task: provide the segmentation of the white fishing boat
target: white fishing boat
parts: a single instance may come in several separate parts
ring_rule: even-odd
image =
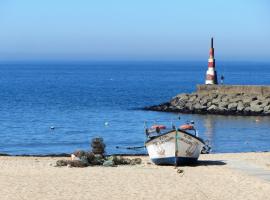
[[[150,129],[146,128],[147,141],[145,143],[149,156],[153,163],[160,165],[180,165],[189,164],[193,163],[197,161],[202,150],[205,146],[205,142],[199,137],[195,128],[193,124],[186,124],[176,128],[174,127],[169,130],[163,125],[153,125]]]

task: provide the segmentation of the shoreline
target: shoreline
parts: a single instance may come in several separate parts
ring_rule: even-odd
[[[65,158],[70,157],[72,153],[68,154],[69,153],[53,154],[16,154],[14,155],[10,154],[0,153],[0,157],[31,157],[44,158],[48,157],[55,158]],[[209,155],[230,154],[240,154],[257,153],[269,153],[270,151],[270,150],[265,150],[267,151],[257,151],[239,152],[215,152],[207,154],[200,154],[203,155]],[[148,154],[146,153],[134,154],[130,153],[132,154],[125,153],[127,154],[105,154],[105,156],[110,156],[114,155],[115,156],[125,156],[129,157],[142,156],[146,156],[147,158]]]

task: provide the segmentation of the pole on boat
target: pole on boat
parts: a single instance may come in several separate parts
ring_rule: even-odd
[[[177,167],[177,162],[178,148],[178,141],[177,143],[178,136],[178,132],[176,127],[175,131],[176,129],[175,140],[175,167]]]

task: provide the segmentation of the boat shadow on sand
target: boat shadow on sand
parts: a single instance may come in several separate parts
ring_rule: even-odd
[[[228,164],[221,160],[198,160],[197,162],[186,165],[189,166],[193,167],[202,166],[216,166],[224,165]]]

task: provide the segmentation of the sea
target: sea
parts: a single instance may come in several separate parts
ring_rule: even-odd
[[[78,149],[89,150],[91,138],[102,137],[106,145],[106,154],[142,154],[147,152],[144,148],[130,150],[126,147],[143,146],[146,138],[144,131],[145,126],[158,123],[168,126],[172,124],[178,126],[188,121],[193,120],[199,132],[199,136],[211,143],[213,153],[270,151],[270,117],[234,116],[184,114],[143,111],[143,107],[165,102],[180,93],[192,92],[196,90],[196,84],[203,84],[207,67],[207,61],[108,61],[66,62],[0,62],[0,153],[15,155],[21,155],[25,154],[36,155],[70,153]],[[218,77],[224,75],[224,84],[263,85],[270,85],[270,63],[264,62],[217,62]]]

